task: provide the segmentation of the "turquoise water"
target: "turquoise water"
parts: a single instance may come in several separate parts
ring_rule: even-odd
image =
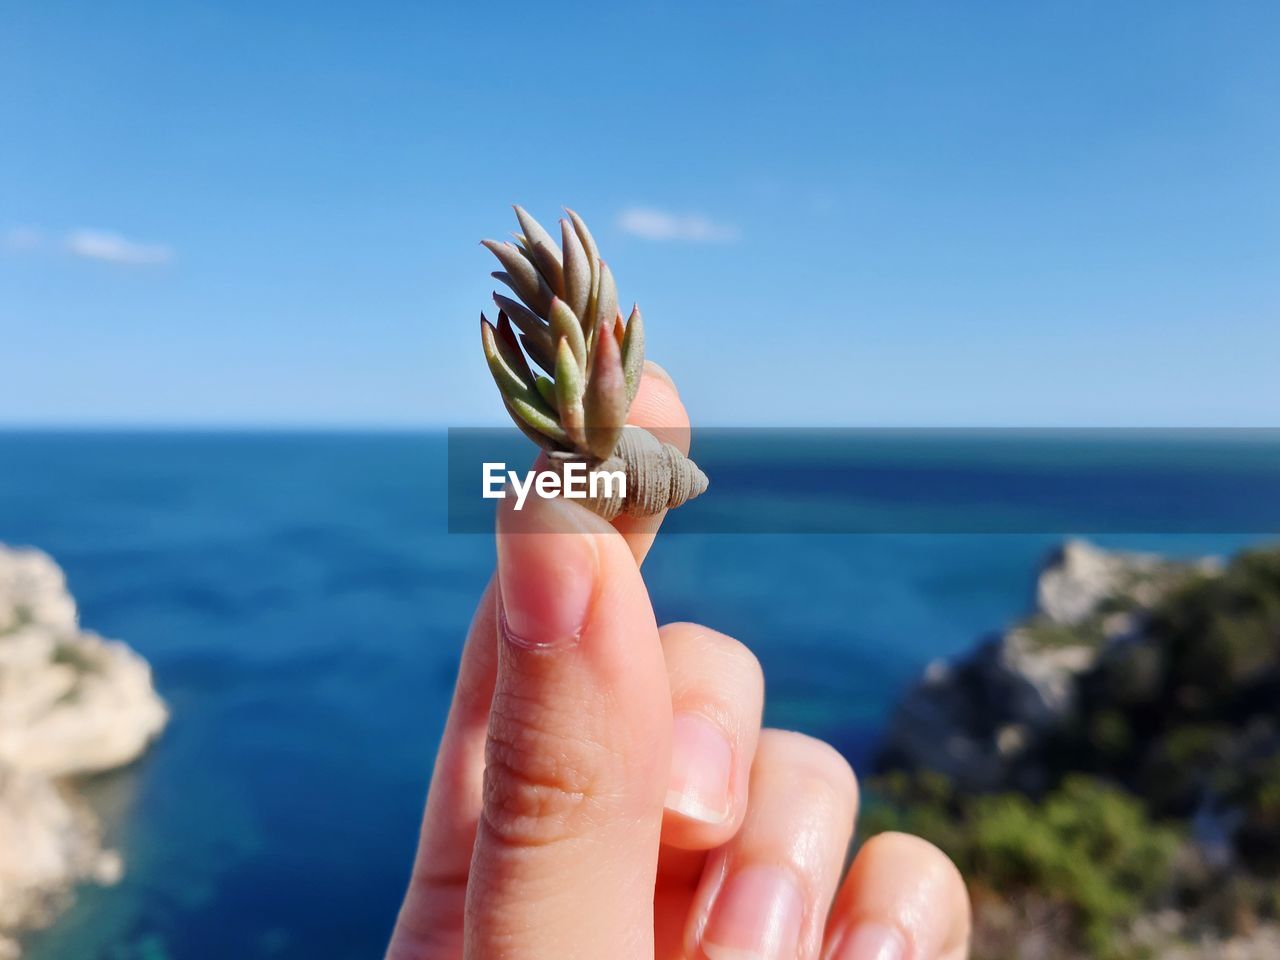
[[[420,808],[464,630],[493,558],[488,537],[446,533],[444,435],[0,433],[0,541],[42,547],[63,564],[88,628],[126,640],[152,661],[159,690],[172,706],[173,724],[142,762],[91,783],[91,791],[126,859],[129,873],[117,888],[85,890],[63,923],[31,944],[36,960],[367,958],[380,956],[411,860]],[[1035,567],[1060,535],[684,535],[662,538],[645,567],[659,620],[696,619],[743,639],[757,652],[767,672],[769,722],[825,736],[862,764],[895,697],[929,659],[959,652],[1026,609]],[[1255,539],[1247,535],[1109,535],[1101,543],[1187,554],[1227,551]],[[1172,473],[1198,467],[1190,454],[1161,466]],[[1094,472],[1098,497],[1108,496],[1105,463]]]

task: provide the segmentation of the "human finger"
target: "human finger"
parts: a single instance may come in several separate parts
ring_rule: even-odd
[[[709,858],[686,927],[686,951],[696,960],[818,960],[828,909],[835,892],[852,832],[857,803],[857,782],[847,762],[828,744],[799,734],[767,729],[761,736],[750,780],[750,800],[744,823],[733,839]]]
[[[660,631],[671,694],[673,716],[671,772],[666,794],[662,843],[682,849],[709,850],[728,841],[742,823],[748,805],[748,782],[760,731],[765,681],[758,660],[743,643],[713,630],[689,622],[665,625]]]
[[[507,500],[498,510],[499,643],[497,676],[487,735],[482,807],[468,883],[464,944],[468,958],[653,957],[653,894],[664,798],[670,769],[671,702],[667,674],[647,593],[628,544],[612,526],[569,500],[533,498],[519,511]]]
[[[966,886],[957,868],[945,854],[923,839],[902,833],[882,833],[868,840],[859,852],[838,895],[830,916],[824,960],[966,960],[970,933],[970,907]]]

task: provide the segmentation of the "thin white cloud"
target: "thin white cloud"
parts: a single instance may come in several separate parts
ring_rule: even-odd
[[[618,225],[625,232],[653,241],[677,241],[701,243],[727,243],[740,240],[740,233],[736,227],[718,222],[699,214],[680,214],[649,207],[631,207],[623,210],[619,216]]]
[[[113,232],[82,228],[70,232],[66,239],[66,247],[69,252],[78,257],[122,265],[135,266],[164,264],[173,260],[173,251],[165,245],[138,243]]]
[[[43,246],[45,238],[43,232],[36,228],[29,226],[15,226],[5,230],[0,244],[7,250],[17,252],[28,252],[36,250]]]

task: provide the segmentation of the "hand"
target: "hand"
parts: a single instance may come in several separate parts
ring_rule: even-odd
[[[620,519],[613,527],[571,501],[530,499],[519,513],[503,500],[497,520],[498,568],[473,619],[431,785],[413,875],[387,954],[388,960],[907,960],[963,960],[967,955],[969,909],[965,887],[951,861],[919,838],[885,833],[863,846],[842,885],[840,878],[856,815],[857,783],[846,761],[826,743],[798,734],[760,728],[764,689],[760,667],[747,648],[732,638],[688,623],[658,627],[638,568],[661,519]],[[671,428],[687,442],[688,419],[670,380],[650,364],[632,412],[631,422]]]

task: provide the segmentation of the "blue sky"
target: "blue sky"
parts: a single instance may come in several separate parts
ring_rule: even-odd
[[[676,374],[695,419],[706,424],[1275,425],[1280,399],[1280,7],[1269,3],[695,3],[622,5],[183,2],[21,0],[5,7],[0,59],[0,421],[19,424],[404,425],[500,422],[502,412],[478,350],[477,313],[488,305],[490,258],[476,241],[513,229],[513,200],[552,224],[562,203],[586,215],[627,299],[642,303],[653,357]]]

